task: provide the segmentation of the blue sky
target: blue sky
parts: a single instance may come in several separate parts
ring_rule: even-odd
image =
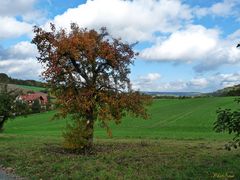
[[[132,81],[133,88],[145,91],[187,91],[210,92],[225,87],[240,84],[240,49],[236,48],[237,43],[240,42],[240,1],[236,0],[133,0],[66,0],[62,1],[56,0],[5,0],[0,2],[0,21],[1,25],[0,34],[0,72],[8,73],[11,77],[25,79],[40,79],[42,68],[36,61],[37,51],[35,46],[30,43],[33,36],[32,29],[34,25],[40,26],[47,30],[51,21],[57,26],[68,29],[71,22],[76,22],[82,27],[93,28],[98,29],[103,26],[107,27],[111,35],[115,37],[119,37],[129,42],[139,42],[135,49],[140,54],[135,61],[130,77]]]

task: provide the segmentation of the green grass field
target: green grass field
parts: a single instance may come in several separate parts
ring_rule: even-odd
[[[19,85],[15,85],[23,89],[30,90],[36,92],[38,92],[42,90],[46,90],[44,89],[46,88],[33,86]]]
[[[120,125],[111,124],[111,128],[113,132],[113,137],[116,138],[155,138],[180,139],[225,139],[230,137],[225,134],[218,134],[213,131],[213,123],[216,118],[216,111],[219,107],[226,108],[233,108],[238,106],[233,102],[234,98],[224,97],[216,98],[209,98],[187,99],[182,100],[174,99],[167,99],[155,100],[149,109],[150,119],[146,120],[129,117],[124,118]],[[19,117],[13,120],[8,121],[5,127],[5,134],[20,135],[42,136],[57,137],[61,136],[62,131],[69,119],[57,120],[51,120],[51,119],[55,112],[48,112],[44,113],[31,115],[26,118],[24,117]],[[96,124],[95,137],[98,138],[108,138],[105,130],[101,128]]]
[[[0,163],[5,167],[12,167],[18,175],[32,179],[137,179],[240,179],[240,151],[239,149],[228,152],[224,148],[224,144],[232,138],[227,134],[218,134],[213,131],[213,123],[216,118],[216,111],[219,107],[224,108],[237,108],[237,104],[233,102],[234,97],[216,97],[214,98],[207,98],[185,99],[181,100],[175,99],[165,99],[155,100],[149,109],[150,119],[145,120],[129,117],[124,118],[120,125],[111,124],[113,135],[112,139],[107,136],[107,133],[96,124],[95,131],[95,147],[93,155],[79,155],[65,150],[61,147],[62,139],[61,135],[66,123],[70,119],[56,120],[50,120],[55,112],[49,112],[21,117],[7,121],[4,133],[0,135]]]

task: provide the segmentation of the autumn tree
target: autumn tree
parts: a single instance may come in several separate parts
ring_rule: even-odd
[[[56,97],[59,110],[58,117],[72,116],[73,122],[69,124],[67,130],[64,134],[65,140],[65,146],[70,148],[87,149],[92,147],[93,143],[94,123],[98,120],[111,136],[111,131],[108,124],[111,120],[118,124],[121,122],[121,118],[127,114],[147,118],[146,107],[144,106],[150,102],[150,98],[132,90],[128,75],[130,74],[130,67],[136,55],[133,50],[133,46],[118,39],[112,38],[108,33],[106,28],[102,28],[98,31],[79,28],[74,22],[71,26],[70,32],[64,29],[56,30],[55,26],[51,23],[51,31],[46,31],[39,27],[34,28],[35,36],[32,41],[37,47],[40,54],[38,60],[45,68],[43,76],[49,84],[52,92]]]

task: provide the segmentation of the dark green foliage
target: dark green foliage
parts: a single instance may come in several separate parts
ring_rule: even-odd
[[[25,115],[30,113],[30,108],[28,104],[26,102],[22,101],[16,100],[13,107],[14,109],[15,115]]]
[[[221,89],[212,93],[210,93],[210,95],[217,96],[240,96],[240,84],[238,85],[236,85],[231,87],[227,87],[223,89]]]
[[[33,94],[35,92],[31,90],[30,90],[26,92],[28,93],[26,94]]]
[[[3,73],[0,73],[0,83],[11,84],[23,85],[30,86],[45,87],[45,83],[36,81],[34,80],[21,80],[12,78],[7,75]]]
[[[214,124],[214,130],[217,132],[227,132],[230,134],[234,134],[234,136],[233,140],[226,145],[226,149],[230,150],[232,147],[237,148],[239,145],[240,147],[240,111],[238,110],[232,111],[234,110],[228,109],[219,109],[217,112],[218,115],[217,118],[216,122]],[[239,99],[235,100],[239,102]]]
[[[187,96],[179,96],[178,99],[188,99],[193,97]]]
[[[38,99],[34,100],[34,101],[32,105],[32,112],[35,113],[40,113],[41,111],[41,107],[40,103]]]
[[[5,122],[9,117],[13,116],[13,109],[14,101],[16,97],[16,94],[12,91],[8,92],[7,87],[7,85],[1,85],[2,87],[0,89],[0,118],[1,116],[0,123],[0,131],[2,131],[3,127],[3,126]]]
[[[8,83],[9,82],[9,78],[6,74],[2,73],[0,73],[0,82],[4,82]]]

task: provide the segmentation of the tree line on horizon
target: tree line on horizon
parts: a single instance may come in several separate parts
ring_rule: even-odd
[[[23,85],[30,86],[42,87],[46,87],[46,83],[34,80],[24,80],[12,78],[8,76],[8,75],[4,73],[0,73],[0,83],[9,84]]]

